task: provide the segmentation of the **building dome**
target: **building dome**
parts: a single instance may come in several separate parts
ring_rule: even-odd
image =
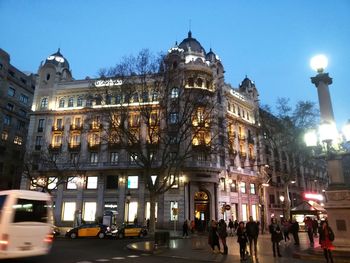
[[[64,68],[68,68],[69,70],[69,64],[66,58],[60,53],[60,49],[57,49],[59,50],[55,53],[51,55],[46,59],[45,63],[55,64],[53,65],[57,66],[60,66]]]
[[[214,63],[217,59],[217,55],[213,52],[211,48],[210,47],[210,51],[206,54],[206,60],[212,62],[210,63]]]
[[[194,38],[192,38],[192,33],[190,30],[188,33],[188,37],[181,42],[178,47],[184,50],[185,53],[200,53],[204,55],[206,54],[205,50],[204,49],[198,41]]]

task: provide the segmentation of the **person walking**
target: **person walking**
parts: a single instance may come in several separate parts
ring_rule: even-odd
[[[239,243],[240,249],[240,257],[241,261],[244,260],[246,260],[246,245],[248,241],[248,239],[245,226],[244,227],[244,222],[241,221],[238,226],[237,231],[237,242]]]
[[[327,263],[333,263],[334,261],[333,262],[332,252],[331,252],[334,248],[332,241],[334,241],[334,233],[331,228],[328,224],[328,221],[322,221],[319,230],[319,242],[324,252],[324,255]]]
[[[208,243],[211,247],[214,254],[215,253],[220,253],[220,248],[219,237],[217,231],[217,222],[214,220],[212,220],[209,227]],[[218,248],[218,252],[215,249],[216,245]]]
[[[237,230],[239,225],[238,222],[237,218],[234,222],[234,232],[235,234]]]
[[[232,236],[233,236],[234,230],[234,224],[232,220],[233,219],[229,219],[228,228],[229,226],[229,235]]]
[[[299,242],[299,238],[298,234],[299,230],[299,224],[295,219],[294,217],[292,220],[291,229],[290,227],[294,240],[294,245],[298,245],[300,244]]]
[[[188,223],[186,219],[183,224],[183,229],[182,227],[183,233],[183,238],[189,237],[188,236]]]
[[[246,230],[249,242],[250,254],[252,257],[253,255],[253,243],[254,245],[254,254],[257,259],[257,243],[259,232],[259,227],[258,223],[254,221],[252,216],[249,217],[249,221],[246,225]]]
[[[269,232],[270,230],[273,252],[273,256],[276,257],[276,251],[277,249],[277,253],[278,257],[279,257],[283,256],[280,253],[279,247],[279,243],[283,238],[280,227],[277,222],[276,218],[272,218],[272,221],[269,227]]]
[[[308,236],[310,243],[310,244],[312,247],[314,243],[313,232],[313,222],[311,218],[310,217],[306,217],[306,219],[304,220],[306,231],[307,229]]]
[[[313,229],[313,233],[314,237],[317,237],[317,231],[319,226],[318,222],[316,218],[314,218],[312,222],[313,224],[312,223]]]
[[[218,234],[221,241],[224,249],[223,254],[226,255],[228,254],[228,249],[226,241],[227,233],[227,228],[226,223],[223,218],[219,221],[218,228]]]
[[[287,220],[284,220],[282,225],[283,231],[284,240],[286,243],[288,239],[288,241],[290,240],[289,235],[291,223]]]

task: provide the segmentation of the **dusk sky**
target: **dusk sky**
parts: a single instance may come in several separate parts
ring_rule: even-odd
[[[300,100],[310,100],[318,103],[316,89],[309,79],[316,74],[309,66],[310,58],[319,53],[325,54],[329,60],[327,71],[333,79],[330,89],[336,121],[340,128],[350,117],[350,91],[349,87],[350,75],[350,0],[329,1],[325,0],[295,0],[291,1],[269,0],[192,1],[188,0],[121,1],[115,0],[62,0],[58,1],[20,0],[0,0],[0,16],[2,23],[0,30],[0,47],[10,54],[12,64],[19,69],[36,73],[41,62],[61,47],[61,52],[68,60],[75,79],[82,79],[87,76],[96,77],[100,68],[112,66],[126,55],[135,54],[143,48],[149,48],[153,53],[165,52],[174,45],[175,41],[181,42],[187,35],[190,25],[193,36],[200,42],[207,52],[211,48],[221,59],[225,69],[225,80],[236,88],[246,75],[255,82],[260,94],[261,104],[274,105],[278,97],[289,97],[292,104]]]

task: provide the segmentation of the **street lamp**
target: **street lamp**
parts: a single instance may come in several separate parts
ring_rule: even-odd
[[[126,223],[130,222],[129,221],[129,209],[131,197],[131,194],[129,190],[126,196],[127,211],[126,216]]]
[[[282,212],[283,218],[285,218],[284,205],[285,198],[282,194],[279,198],[282,204]]]
[[[327,211],[329,224],[332,226],[337,238],[336,242],[342,245],[346,245],[350,246],[350,241],[348,238],[350,234],[350,189],[345,183],[343,169],[343,156],[349,155],[350,127],[350,122],[343,128],[343,134],[338,133],[335,123],[333,111],[329,89],[329,85],[332,84],[332,79],[324,71],[328,64],[327,58],[323,55],[318,55],[312,59],[310,64],[313,69],[317,71],[316,77],[311,77],[311,81],[317,88],[319,101],[321,122],[317,130],[314,130],[307,133],[304,138],[307,146],[311,146],[315,155],[322,157],[327,161],[327,171],[330,183],[326,191],[327,201],[325,207]]]

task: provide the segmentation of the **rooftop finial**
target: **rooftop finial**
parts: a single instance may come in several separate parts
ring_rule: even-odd
[[[188,38],[192,38],[192,34],[191,29],[188,33]]]

